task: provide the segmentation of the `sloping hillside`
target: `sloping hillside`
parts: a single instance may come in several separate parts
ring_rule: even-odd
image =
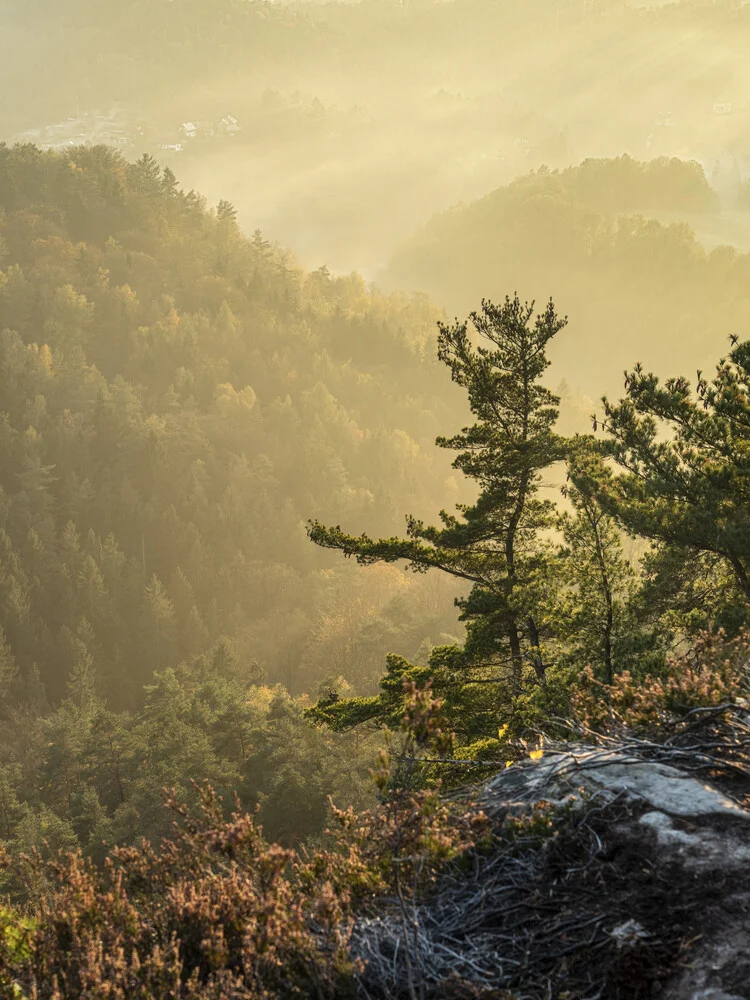
[[[433,453],[434,436],[458,405],[432,354],[437,309],[424,298],[371,293],[358,276],[334,278],[324,269],[308,274],[260,235],[244,238],[226,201],[210,212],[198,195],[181,191],[173,175],[146,157],[132,165],[102,147],[57,154],[27,146],[0,150],[0,627],[25,684],[37,678],[53,701],[65,692],[70,673],[84,664],[113,707],[133,704],[152,672],[201,652],[223,635],[234,637],[241,660],[298,691],[342,670],[360,685],[379,672],[383,654],[394,644],[413,652],[431,629],[435,636],[455,618],[439,589],[419,590],[397,572],[356,580],[349,567],[325,569],[304,536],[307,517],[367,519],[384,531],[399,530],[403,509],[431,509],[431,497],[453,490],[448,462]]]

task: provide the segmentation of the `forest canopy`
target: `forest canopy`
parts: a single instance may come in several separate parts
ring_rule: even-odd
[[[742,914],[750,889],[750,833],[733,820],[750,806],[750,258],[750,1],[721,0],[0,0],[0,195],[0,1000],[531,1000],[744,994]],[[633,771],[666,796],[640,795]],[[722,801],[707,823],[700,803]]]
[[[448,590],[389,569],[364,579],[355,568],[320,559],[304,535],[307,516],[365,519],[386,531],[398,530],[404,505],[424,506],[445,489],[459,497],[459,486],[431,447],[436,431],[461,404],[446,391],[433,350],[437,309],[423,297],[383,296],[358,278],[304,271],[260,234],[243,237],[229,202],[212,209],[147,156],[132,164],[105,147],[57,153],[1,146],[0,161],[0,798],[3,839],[21,851],[46,839],[51,847],[157,835],[162,828],[161,789],[166,785],[190,791],[190,779],[211,780],[230,797],[235,788],[247,803],[263,801],[268,830],[296,840],[323,828],[327,795],[342,787],[356,797],[373,748],[341,753],[340,740],[318,732],[303,721],[304,695],[326,685],[373,689],[388,651],[411,655],[457,630]]]
[[[517,731],[565,702],[587,664],[600,684],[659,663],[675,637],[720,621],[735,630],[744,621],[742,582],[715,547],[692,562],[684,555],[689,536],[654,531],[612,492],[594,444],[562,435],[591,427],[582,403],[544,387],[557,343],[576,342],[577,315],[568,326],[552,305],[537,315],[517,297],[450,325],[424,295],[382,294],[357,276],[305,271],[259,233],[244,237],[230,202],[208,205],[148,155],[132,163],[102,146],[47,153],[26,145],[0,148],[0,391],[0,629],[5,836],[16,848],[41,841],[88,844],[157,834],[162,785],[188,790],[194,777],[259,805],[272,834],[293,839],[315,835],[324,825],[326,795],[344,787],[356,799],[379,738],[376,725],[400,723],[404,684],[431,681],[453,710],[452,727],[469,754],[507,722]],[[526,177],[489,200],[509,212],[565,204],[590,224],[639,205],[712,208],[712,194],[697,166],[665,160],[643,165],[626,158]],[[313,519],[313,539],[378,565],[365,572],[321,555],[307,541],[304,522]],[[659,543],[640,566],[629,558],[622,525]],[[528,441],[518,440],[519,401],[512,392],[527,379],[526,428],[537,427]],[[595,266],[624,266],[603,244],[588,251]],[[304,789],[308,820],[290,810],[290,789]],[[407,575],[396,564],[405,558],[416,570],[438,565],[447,574]],[[554,497],[565,460],[569,479],[561,507]],[[323,525],[353,522],[366,532],[351,536]],[[494,343],[495,354],[474,354],[476,336]],[[743,258],[711,256],[733,275]],[[734,559],[744,556],[728,525],[725,539]],[[471,410],[482,419],[456,434]],[[428,526],[439,503],[441,527]],[[452,471],[444,450],[459,451]],[[407,511],[408,540],[398,540]],[[344,744],[353,766],[342,768]]]
[[[197,194],[181,192],[173,175],[146,157],[131,165],[103,147],[57,154],[19,147],[0,149],[2,389],[2,631],[25,680],[34,672],[50,698],[58,699],[82,654],[92,661],[97,691],[106,688],[112,706],[133,705],[154,671],[203,652],[221,636],[231,636],[263,673],[299,692],[330,672],[331,649],[315,653],[309,636],[335,629],[340,589],[359,586],[372,614],[390,603],[390,619],[374,622],[367,639],[375,659],[385,653],[384,634],[404,628],[415,649],[434,610],[399,578],[356,584],[341,567],[323,568],[305,542],[303,523],[309,515],[372,517],[383,527],[397,525],[404,502],[423,505],[449,477],[430,444],[456,402],[442,390],[431,346],[437,311],[423,298],[370,292],[358,276],[335,278],[324,269],[308,274],[260,235],[244,238],[228,202],[209,212]],[[283,639],[275,623],[285,620]]]

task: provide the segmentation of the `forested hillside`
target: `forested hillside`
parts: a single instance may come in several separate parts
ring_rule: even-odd
[[[222,634],[238,638],[244,659],[298,692],[345,665],[332,649],[341,590],[357,586],[350,572],[326,571],[304,540],[304,520],[311,516],[367,518],[388,531],[399,525],[404,504],[422,506],[446,485],[447,467],[434,459],[431,442],[454,402],[438,379],[432,348],[436,311],[425,299],[369,293],[358,276],[333,279],[324,269],[308,275],[259,236],[244,239],[226,202],[210,213],[197,195],[180,192],[173,176],[146,158],[131,166],[102,148],[59,155],[23,148],[1,150],[2,268],[0,291],[2,410],[3,631],[25,679],[34,669],[51,700],[64,694],[71,671],[90,659],[96,685],[114,705],[133,705],[152,672],[204,651]],[[386,577],[362,592],[362,605],[380,608],[402,595],[362,644],[360,683],[401,628],[412,646],[423,638],[426,604],[419,624],[411,621],[422,598]]]
[[[745,257],[730,250],[703,252],[689,230],[627,214],[637,209],[712,213],[716,202],[699,166],[677,162],[591,161],[561,174],[537,173],[428,227],[435,271],[458,300],[479,282],[513,278],[571,285],[566,301],[592,300],[568,321],[556,304],[485,298],[466,320],[448,321],[424,295],[382,294],[357,277],[305,271],[259,232],[245,238],[229,201],[211,208],[148,155],[132,163],[102,146],[55,153],[26,145],[0,148],[0,997],[79,998],[85,991],[119,1000],[350,997],[371,981],[382,1000],[415,1000],[414,971],[433,977],[435,1000],[449,983],[460,997],[491,996],[497,982],[547,997],[550,979],[587,985],[625,982],[622,1000],[677,970],[694,923],[647,917],[659,947],[637,978],[622,978],[615,923],[635,898],[625,893],[592,916],[568,899],[569,860],[583,853],[609,888],[631,883],[627,863],[614,872],[601,857],[620,795],[592,834],[589,798],[487,815],[466,799],[466,786],[519,762],[570,754],[569,734],[592,745],[631,745],[644,761],[671,759],[726,780],[747,774],[742,753],[748,690],[750,340],[695,328],[715,281],[714,325],[743,322]],[[543,934],[563,950],[501,973],[464,964],[465,981],[419,957],[412,943],[437,890],[505,864],[521,911],[511,947],[539,931],[539,879],[551,879],[575,924],[552,920]],[[567,356],[582,381],[594,363],[575,325],[594,316],[610,371],[627,350],[624,393],[604,398],[580,434],[583,403],[548,381]],[[666,381],[636,363],[635,350],[663,366],[686,330],[697,330],[684,349],[712,354],[713,368],[692,383],[672,361]],[[606,963],[589,961],[592,919]],[[534,847],[532,889],[517,874]],[[664,336],[633,316],[664,316]],[[657,312],[659,290],[676,313]],[[678,308],[676,289],[695,295]]]
[[[327,795],[339,789],[346,801],[368,794],[364,776],[381,737],[373,730],[348,732],[350,696],[360,716],[398,724],[403,677],[423,677],[434,650],[462,649],[454,597],[471,628],[475,600],[440,575],[406,574],[388,558],[365,574],[316,550],[305,536],[307,519],[392,538],[434,516],[474,497],[478,488],[433,445],[437,435],[465,423],[466,401],[435,353],[438,311],[424,295],[380,294],[357,277],[306,271],[260,234],[243,237],[231,203],[210,208],[147,155],[133,164],[103,147],[55,153],[19,145],[0,149],[2,268],[0,275],[0,643],[3,727],[0,748],[3,838],[17,852],[34,843],[80,843],[95,852],[104,837],[121,842],[162,830],[161,787],[208,779],[228,795],[237,788],[245,805],[259,803],[270,834],[293,840],[318,835],[325,821]],[[636,322],[617,340],[628,315],[648,316],[668,266],[675,275],[687,256],[718,282],[740,279],[744,258],[728,251],[706,256],[683,230],[618,215],[638,208],[712,212],[714,196],[696,165],[621,159],[526,177],[481,205],[436,221],[429,267],[444,294],[460,297],[518,276],[547,288],[565,280],[568,311],[584,293],[570,275],[576,259],[610,282],[582,281],[591,299],[550,347],[574,357],[577,385],[605,353],[599,385],[615,374],[618,350],[631,362],[654,330]],[[587,578],[592,566],[582,551],[571,560],[532,556],[536,577],[547,574],[543,627],[581,657],[597,656],[598,601],[574,611],[557,598],[566,576]],[[608,535],[623,617],[612,624],[612,663],[632,649],[661,651],[674,628],[659,617],[676,598],[668,588],[645,619],[636,580],[611,526]],[[507,701],[497,688],[490,713],[458,706],[454,723],[468,741],[494,733]],[[542,512],[529,537],[559,529],[547,508],[565,449],[552,442]],[[568,394],[556,433],[587,428],[589,409]],[[699,561],[696,573],[710,572],[717,609],[735,606],[733,587]],[[597,354],[581,340],[581,326],[609,307]],[[311,727],[303,714],[320,697],[318,717],[335,726]],[[724,335],[728,321],[718,307],[711,321]],[[572,521],[564,529],[570,544],[583,544]],[[646,281],[643,247],[656,247]],[[660,589],[675,568],[655,568]],[[637,278],[623,304],[627,267]],[[740,288],[723,309],[745,302]],[[384,695],[376,693],[389,655]],[[681,335],[679,321],[662,340]]]
[[[45,711],[37,670],[19,673],[7,648],[3,656],[3,738],[0,744],[0,996],[77,999],[80,995],[197,1000],[377,997],[386,1000],[498,997],[543,999],[557,982],[572,994],[643,1000],[658,985],[681,979],[689,954],[693,980],[744,983],[735,962],[715,961],[714,942],[724,943],[725,911],[707,921],[695,911],[705,895],[741,910],[746,819],[750,552],[747,515],[750,340],[734,340],[709,377],[660,379],[638,364],[626,373],[624,396],[605,400],[593,434],[561,435],[558,398],[545,384],[549,347],[568,325],[551,300],[540,309],[511,296],[496,304],[487,299],[464,321],[438,322],[437,357],[468,400],[472,422],[435,441],[475,489],[476,500],[441,509],[436,525],[408,516],[405,535],[379,538],[311,520],[310,539],[370,567],[402,563],[420,573],[437,571],[453,580],[466,639],[423,645],[413,660],[390,654],[376,695],[354,697],[339,677],[315,703],[263,685],[227,642],[155,674],[136,713],[111,712],[96,689],[94,664],[82,643],[61,704]],[[557,503],[549,493],[549,476],[563,461],[568,472]],[[641,559],[624,558],[623,532],[643,542]]]
[[[750,106],[750,0],[0,0],[0,663],[0,1000],[673,1000],[745,997],[750,979],[746,916],[750,887]]]
[[[747,176],[750,142],[747,118],[749,8],[731,0],[661,4],[638,0],[529,0],[522,4],[492,0],[366,0],[357,3],[247,0],[63,0],[6,0],[0,7],[6,50],[0,73],[3,89],[24,95],[0,106],[0,135],[57,147],[96,140],[101,125],[133,160],[146,152],[167,160],[183,181],[213,199],[230,198],[251,230],[258,224],[310,265],[375,274],[397,244],[434,213],[459,200],[472,200],[541,164],[561,168],[591,156],[672,156],[699,159],[717,177],[728,215],[736,208],[739,181]],[[230,114],[240,130],[227,135],[220,123]]]
[[[212,210],[147,157],[132,165],[104,148],[45,154],[33,147],[0,148],[0,711],[0,838],[22,844],[102,841],[101,823],[119,811],[112,837],[124,841],[159,828],[161,786],[211,778],[228,792],[241,788],[246,802],[265,796],[270,827],[296,838],[320,829],[327,795],[338,782],[357,785],[355,755],[303,723],[297,697],[323,684],[372,688],[390,649],[411,655],[456,629],[451,590],[393,569],[364,579],[355,567],[320,558],[305,537],[307,517],[354,519],[388,532],[401,529],[404,508],[434,509],[434,497],[460,488],[432,446],[437,430],[461,404],[446,388],[433,352],[436,309],[423,298],[369,292],[360,278],[306,272],[260,235],[242,237],[229,203]],[[274,794],[285,817],[272,817]]]
[[[452,314],[462,315],[480,300],[514,288],[527,297],[550,294],[571,318],[570,329],[552,349],[553,372],[593,398],[620,385],[620,372],[636,360],[644,360],[659,373],[669,373],[677,350],[685,372],[710,366],[729,333],[744,334],[750,326],[750,300],[747,293],[750,256],[726,245],[706,250],[686,222],[659,222],[659,217],[711,218],[717,202],[699,164],[665,159],[642,163],[625,156],[612,160],[590,160],[561,171],[537,170],[471,203],[438,214],[395,253],[386,276],[394,286],[427,291]]]

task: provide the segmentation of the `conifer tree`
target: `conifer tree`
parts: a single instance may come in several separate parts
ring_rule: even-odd
[[[140,638],[143,651],[144,661],[153,671],[167,666],[176,654],[176,637],[174,615],[174,607],[163,585],[157,576],[153,575],[144,590]]]
[[[568,466],[568,478],[562,492],[572,508],[561,515],[560,526],[565,544],[559,572],[561,579],[554,597],[557,608],[556,636],[568,644],[568,659],[579,665],[589,665],[597,669],[605,683],[611,685],[620,666],[620,657],[629,639],[631,645],[641,631],[634,620],[637,576],[624,554],[620,531],[614,519],[602,508],[592,483],[592,470],[599,469],[599,461],[591,439],[585,439],[572,448]]]
[[[603,454],[612,458],[624,471],[616,476],[600,474],[592,478],[600,503],[632,533],[689,551],[719,556],[731,570],[744,601],[750,600],[750,377],[750,341],[735,343],[728,356],[719,362],[715,377],[709,383],[699,371],[695,391],[686,379],[677,376],[661,383],[657,376],[637,366],[625,376],[625,397],[615,404],[603,399],[607,438],[602,444]]]
[[[18,792],[22,777],[20,765],[12,764],[0,764],[0,840],[7,840],[11,838],[16,824],[22,813],[22,807],[18,797]]]
[[[451,437],[438,438],[437,445],[458,452],[452,465],[478,484],[479,494],[475,503],[458,506],[456,514],[440,511],[440,526],[428,526],[414,517],[407,517],[407,538],[370,539],[366,534],[354,536],[313,521],[308,532],[315,543],[340,550],[363,565],[404,560],[415,573],[437,568],[471,585],[470,594],[456,601],[468,629],[464,649],[437,648],[430,665],[443,669],[445,684],[508,684],[516,694],[521,688],[523,662],[531,661],[539,681],[544,682],[545,665],[541,650],[540,623],[528,585],[542,569],[549,552],[539,535],[553,524],[553,503],[539,496],[542,472],[564,456],[564,442],[554,431],[558,399],[539,383],[549,363],[545,352],[550,341],[567,323],[558,316],[552,302],[535,316],[533,303],[522,303],[517,296],[499,305],[483,300],[481,311],[472,313],[467,323],[439,324],[438,357],[449,367],[453,381],[465,389],[475,422]],[[479,337],[477,344],[468,323]]]
[[[18,684],[19,672],[11,648],[6,639],[2,626],[0,626],[0,715],[7,705],[11,696]]]

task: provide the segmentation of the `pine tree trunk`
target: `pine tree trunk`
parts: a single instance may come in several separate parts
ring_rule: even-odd
[[[522,657],[520,637],[514,620],[509,626],[508,631],[508,635],[511,654],[511,661],[512,673],[511,675],[513,694],[520,694],[522,687]]]
[[[745,596],[750,600],[750,580],[740,559],[731,553],[727,557],[732,567],[737,581]]]
[[[532,647],[532,658],[535,671],[541,684],[546,684],[546,667],[542,659],[539,632],[534,618],[530,616],[528,620],[529,635]]]

